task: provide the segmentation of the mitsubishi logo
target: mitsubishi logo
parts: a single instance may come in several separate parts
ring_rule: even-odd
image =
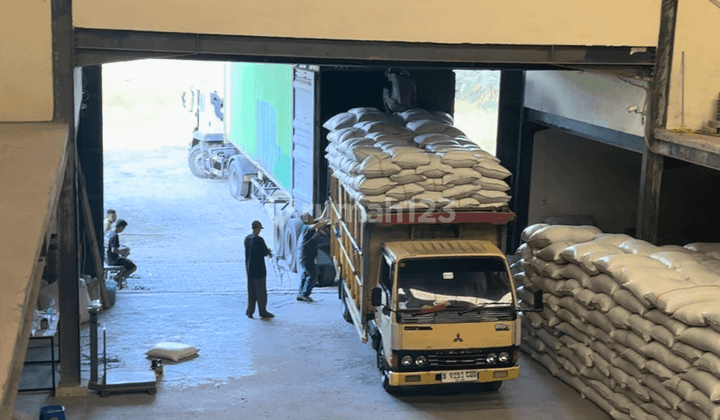
[[[463,342],[463,339],[461,338],[459,332],[454,339],[453,342]]]

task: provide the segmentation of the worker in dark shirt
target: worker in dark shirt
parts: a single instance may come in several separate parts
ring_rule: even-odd
[[[122,266],[119,272],[114,279],[116,281],[118,289],[122,289],[124,280],[137,270],[137,266],[133,262],[126,258],[129,250],[120,246],[118,234],[124,231],[127,225],[126,221],[120,218],[115,224],[115,228],[110,230],[106,233],[107,249],[107,264],[111,266]]]
[[[316,222],[309,213],[305,213],[300,217],[304,224],[301,231],[299,240],[300,244],[300,253],[301,279],[299,291],[297,298],[298,301],[313,302],[313,300],[310,296],[317,277],[317,271],[315,262],[318,251],[317,238],[319,234],[317,231],[328,224],[322,217]]]
[[[253,233],[247,236],[244,242],[247,277],[248,297],[248,303],[246,314],[249,318],[253,318],[256,302],[258,307],[259,315],[263,318],[271,318],[275,316],[266,310],[267,299],[266,280],[266,268],[264,258],[267,256],[272,257],[272,252],[267,247],[263,238],[259,236],[260,232],[263,228],[262,224],[256,220],[251,225]]]

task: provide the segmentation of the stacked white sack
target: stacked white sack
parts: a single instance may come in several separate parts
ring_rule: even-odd
[[[514,279],[519,280],[518,297],[526,302],[532,299],[528,288],[541,288],[545,293],[546,309],[540,314],[523,315],[524,350],[563,380],[617,419],[720,419],[720,276],[720,261],[694,250],[677,246],[658,247],[623,235],[601,234],[593,227],[550,226],[539,224],[526,228],[521,238],[526,242],[518,250],[520,272],[514,274]]]
[[[505,207],[510,199],[508,184],[504,181],[511,173],[500,165],[498,160],[471,141],[458,129],[452,126],[452,117],[445,113],[415,109],[392,115],[384,113],[374,108],[355,108],[330,118],[324,125],[330,132],[327,137],[329,141],[326,156],[334,176],[348,188],[355,199],[366,205],[375,204],[380,206],[397,205],[404,208],[424,209],[430,206],[457,208],[496,209]]]

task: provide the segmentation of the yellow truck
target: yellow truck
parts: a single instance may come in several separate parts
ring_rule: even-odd
[[[377,363],[383,388],[390,393],[399,387],[467,383],[486,383],[497,391],[504,381],[519,378],[518,363],[521,327],[518,311],[542,311],[542,292],[535,292],[533,306],[519,305],[506,257],[502,250],[507,224],[515,217],[509,210],[487,212],[474,210],[441,208],[419,211],[370,209],[354,201],[341,183],[333,177],[330,182],[331,254],[335,264],[345,320],[353,323],[362,341],[370,340],[377,356]]]

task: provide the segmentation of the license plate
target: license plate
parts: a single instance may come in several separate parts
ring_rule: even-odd
[[[478,371],[452,371],[450,372],[443,372],[441,376],[441,382],[444,383],[462,382],[477,381],[478,379]]]

